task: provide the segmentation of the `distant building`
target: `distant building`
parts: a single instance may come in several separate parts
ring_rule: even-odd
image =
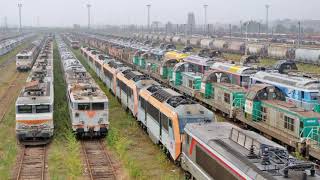
[[[153,31],[154,32],[158,31],[161,26],[161,22],[157,21],[153,21],[151,24],[151,28]]]
[[[193,12],[190,12],[189,14],[188,12],[187,27],[188,34],[192,34],[195,29],[196,24],[195,23],[195,16]]]
[[[74,24],[73,27],[75,29],[80,29],[80,25],[78,24]]]
[[[173,27],[174,25],[170,22],[168,22],[165,27],[166,29],[166,33],[170,34],[173,33],[174,29],[173,31]]]

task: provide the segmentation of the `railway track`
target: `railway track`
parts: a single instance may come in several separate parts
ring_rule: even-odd
[[[112,163],[110,157],[106,151],[103,141],[99,140],[89,140],[91,141],[81,140],[81,145],[84,156],[86,163],[89,178],[92,180],[101,179],[108,180],[106,179],[111,180],[116,179],[116,174],[112,165]]]
[[[43,180],[45,179],[45,175],[46,167],[45,169],[46,163],[46,152],[47,148],[44,144],[44,146],[24,146],[22,150],[22,154],[18,167],[19,168],[17,173],[16,180],[26,180],[24,179],[33,180]]]
[[[8,109],[12,106],[7,106],[16,98],[15,95],[17,92],[17,90],[20,90],[20,85],[23,86],[20,83],[21,80],[24,80],[24,76],[23,73],[17,72],[14,76],[14,78],[7,84],[9,84],[5,90],[4,93],[0,98],[0,122],[2,121],[8,111]]]

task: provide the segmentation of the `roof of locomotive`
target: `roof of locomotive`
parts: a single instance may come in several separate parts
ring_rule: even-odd
[[[222,159],[231,167],[241,175],[248,176],[253,179],[276,179],[280,180],[289,179],[301,179],[303,172],[293,172],[289,171],[289,178],[284,178],[283,168],[289,168],[294,164],[309,167],[313,166],[314,164],[310,162],[300,161],[296,159],[291,165],[288,161],[292,160],[292,157],[288,154],[286,149],[278,144],[252,131],[244,130],[237,127],[229,123],[223,122],[214,122],[212,123],[197,123],[187,124],[184,131],[191,136],[197,141],[203,145],[206,149]],[[268,151],[271,155],[269,156],[271,165],[262,165],[262,159],[261,155],[263,151]],[[258,155],[250,159],[249,156],[251,144],[254,148],[254,155]],[[286,158],[277,159],[277,152],[281,152]],[[308,176],[308,179],[317,179],[319,178],[316,174],[316,177],[312,177]],[[235,169],[240,169],[243,173],[239,172]],[[306,170],[307,174],[311,171]],[[290,165],[286,166],[287,162]],[[290,160],[286,159],[290,157]]]
[[[228,91],[242,92],[246,92],[246,90],[244,88],[234,84],[222,82],[218,83],[217,81],[216,83],[215,81],[214,86],[219,86],[224,88]]]
[[[92,81],[91,82],[75,83],[72,84],[68,86],[68,92],[70,93],[71,99],[74,103],[75,101],[79,103],[84,102],[92,103],[93,102],[108,102],[108,98],[107,97],[101,89]]]
[[[265,104],[268,104],[273,106],[277,108],[277,110],[278,110],[282,109],[292,113],[296,114],[301,117],[306,118],[320,118],[320,114],[316,112],[297,107],[294,103],[286,102],[287,101],[275,100],[263,100],[264,105]]]
[[[211,66],[214,62],[215,61],[211,58],[202,57],[197,55],[193,55],[189,56],[183,59],[186,63],[187,62],[194,64],[197,64],[203,66]]]
[[[17,105],[34,104],[38,104],[49,103],[53,102],[52,93],[53,93],[52,89],[53,91],[52,83],[50,82],[46,82],[40,83],[37,81],[33,81],[28,83],[27,83],[25,87],[21,90],[19,97],[17,99],[16,103]]]
[[[250,67],[242,66],[234,64],[221,62],[216,62],[209,68],[213,69],[220,70],[236,74],[243,75],[248,75],[256,73],[256,70],[254,68]]]
[[[284,74],[260,71],[250,77],[253,79],[258,80],[269,84],[280,85],[288,87],[295,89],[297,88],[305,90],[310,90],[319,91],[320,87],[320,81],[317,79],[304,77],[296,76],[292,76]]]
[[[53,57],[53,50],[52,43],[46,41],[46,45],[48,45],[47,49],[43,48],[39,56],[36,60],[34,66],[33,66],[24,86],[20,92],[19,96],[16,102],[16,104],[32,104],[51,103],[53,100],[52,96],[53,90],[52,84],[53,80],[53,65],[52,67],[53,60],[52,55]]]

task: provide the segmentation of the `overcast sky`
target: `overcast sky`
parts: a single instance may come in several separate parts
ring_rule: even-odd
[[[203,24],[204,20],[204,15],[203,4],[208,4],[208,23],[222,22],[223,23],[238,22],[241,20],[247,20],[254,19],[265,20],[265,4],[269,4],[270,8],[269,15],[270,19],[282,19],[286,18],[297,19],[320,19],[320,0],[148,0],[70,0],[22,0],[23,8],[22,7],[23,25],[33,26],[37,26],[37,17],[39,17],[39,22],[41,26],[69,26],[76,24],[87,25],[87,15],[86,2],[92,3],[92,24],[146,24],[147,20],[147,11],[146,4],[151,4],[151,21],[157,20],[163,22],[171,21],[173,23],[186,23],[187,12],[194,12],[196,17],[196,24]],[[17,5],[18,1],[14,0],[0,0],[0,25],[3,26],[4,18],[7,15],[8,25],[18,25],[18,10]]]

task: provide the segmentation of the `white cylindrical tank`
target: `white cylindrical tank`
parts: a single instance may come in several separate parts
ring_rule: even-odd
[[[282,59],[287,58],[289,48],[285,46],[272,46],[272,45],[268,47],[268,57],[270,57],[278,59]]]
[[[236,53],[244,53],[245,47],[245,46],[244,42],[236,41],[231,41],[228,46],[228,51]]]
[[[320,49],[308,49],[298,48],[300,49],[296,49],[295,54],[295,60],[300,62],[314,64],[320,64]]]
[[[263,44],[247,44],[246,50],[247,48],[247,53],[251,55],[263,55],[265,47]]]
[[[209,49],[213,48],[213,44],[214,40],[212,39],[202,39],[200,42],[200,47],[203,48],[209,48]]]
[[[224,40],[214,40],[213,43],[213,48],[218,50],[222,50],[226,48],[227,48],[227,42]]]
[[[179,36],[175,36],[172,38],[172,42],[177,44],[181,44],[181,37]]]
[[[194,37],[190,39],[190,44],[197,47],[201,45],[200,44],[201,39],[198,37]]]

